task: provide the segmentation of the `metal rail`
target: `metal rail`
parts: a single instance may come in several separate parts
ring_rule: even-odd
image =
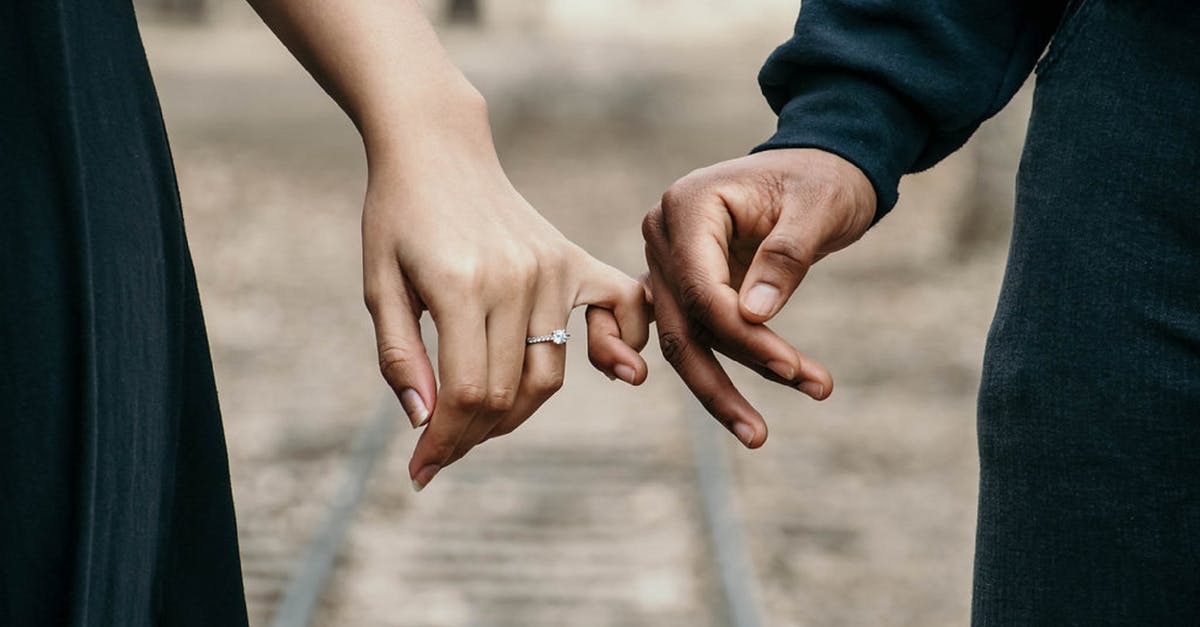
[[[692,441],[691,449],[706,531],[709,537],[714,572],[722,591],[721,599],[716,601],[732,627],[761,627],[766,624],[762,610],[759,586],[747,546],[734,489],[732,469],[724,434],[694,401],[689,400],[684,416]],[[292,571],[292,576],[270,623],[272,627],[309,627],[319,602],[332,574],[340,547],[359,507],[372,472],[385,452],[394,430],[397,415],[394,399],[388,395],[370,418],[359,428],[348,456],[344,480],[330,502],[325,518]]]
[[[366,484],[377,462],[382,456],[391,438],[396,420],[395,402],[393,397],[387,395],[373,415],[358,431],[347,460],[346,477],[331,501],[324,521],[313,538],[297,567],[272,620],[271,627],[308,627],[331,573],[341,544],[362,499]]]
[[[684,412],[692,438],[692,447],[702,503],[729,622],[732,627],[760,627],[765,624],[758,582],[742,528],[732,480],[733,475],[723,431],[717,428],[710,416],[689,395],[688,406],[693,409]]]

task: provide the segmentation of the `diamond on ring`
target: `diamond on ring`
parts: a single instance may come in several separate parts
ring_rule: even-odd
[[[565,344],[571,337],[569,333],[564,329],[559,329],[553,331],[547,335],[528,337],[525,344],[530,345],[540,343],[552,342],[557,345]]]

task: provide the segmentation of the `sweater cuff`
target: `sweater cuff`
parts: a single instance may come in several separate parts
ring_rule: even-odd
[[[899,178],[913,166],[929,137],[928,126],[893,92],[883,85],[844,73],[805,74],[802,85],[792,90],[763,81],[763,91],[772,107],[779,115],[778,132],[751,152],[789,148],[817,148],[841,156],[861,169],[873,185],[878,198],[873,225],[891,210],[897,201]]]

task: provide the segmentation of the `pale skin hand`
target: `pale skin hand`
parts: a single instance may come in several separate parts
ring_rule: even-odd
[[[449,61],[415,0],[250,0],[264,20],[348,114],[362,133],[370,169],[363,215],[364,294],[375,325],[381,370],[416,427],[426,423],[408,468],[415,487],[422,489],[440,469],[460,458],[481,441],[513,431],[563,384],[565,348],[550,343],[525,347],[525,338],[565,327],[572,308],[588,304],[588,345],[590,361],[605,374],[637,386],[646,378],[646,364],[638,353],[648,339],[649,313],[640,283],[591,257],[556,230],[514,190],[495,155],[484,100]],[[438,333],[438,377],[434,373],[420,334],[419,317],[428,308]]]
[[[833,380],[825,367],[803,355],[765,325],[784,306],[813,263],[859,239],[874,217],[876,196],[870,182],[857,167],[838,156],[816,149],[783,149],[763,152],[696,170],[673,184],[643,222],[654,310],[663,354],[702,404],[746,446],[754,449],[766,442],[767,426],[762,416],[734,386],[713,353],[718,351],[773,381],[792,387],[820,401],[832,392]]]

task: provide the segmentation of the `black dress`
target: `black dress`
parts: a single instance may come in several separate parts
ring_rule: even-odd
[[[226,455],[205,331],[185,237],[170,153],[131,4],[128,0],[5,0],[0,3],[0,626],[235,626],[247,624]]]

